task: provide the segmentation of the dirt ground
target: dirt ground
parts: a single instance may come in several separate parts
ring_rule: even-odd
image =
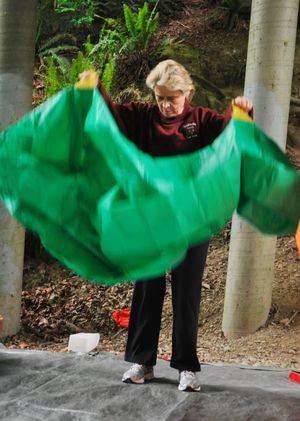
[[[292,368],[300,368],[300,256],[292,237],[278,238],[276,258],[272,306],[267,324],[254,334],[235,340],[228,340],[222,336],[221,328],[230,232],[229,225],[221,233],[212,240],[203,282],[203,294],[199,324],[198,350],[200,359],[205,362],[220,362]],[[108,351],[119,354],[124,352],[127,330],[117,327],[111,315],[114,310],[130,307],[132,284],[128,284],[109,288],[98,286],[82,280],[50,257],[42,251],[34,256],[26,256],[24,270],[24,289],[22,299],[22,326],[20,332],[3,343],[8,347],[66,351],[69,334],[80,332],[99,332],[101,336],[99,350]],[[161,30],[158,36],[175,36],[191,43],[196,48],[201,48],[203,55],[212,57],[218,55],[218,60],[226,64],[225,74],[232,74],[241,79],[245,68],[245,58],[247,43],[247,22],[242,19],[231,33],[220,29],[212,28],[208,25],[212,18],[209,2],[191,0],[186,2],[184,9]],[[169,283],[165,301],[159,347],[159,357],[168,359],[171,353],[172,310]],[[291,143],[288,147],[288,154],[296,166],[300,169],[300,156],[293,143],[299,126],[299,107],[290,118]],[[300,54],[298,45],[297,49],[295,73],[292,94],[299,97]],[[232,92],[243,89],[241,84],[231,85]]]

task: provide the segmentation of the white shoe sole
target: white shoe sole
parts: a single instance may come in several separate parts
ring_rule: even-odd
[[[194,388],[190,386],[184,386],[178,385],[178,389],[179,391],[194,392],[200,392],[201,388],[201,386],[199,386],[195,388]]]

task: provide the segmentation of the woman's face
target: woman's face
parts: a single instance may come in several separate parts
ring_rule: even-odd
[[[187,103],[189,93],[184,93],[180,90],[170,90],[164,86],[160,86],[156,85],[154,91],[155,96],[159,110],[163,116],[168,117],[174,117],[182,113]]]

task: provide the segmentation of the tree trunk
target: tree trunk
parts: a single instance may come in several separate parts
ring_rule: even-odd
[[[253,101],[255,122],[272,138],[276,141],[281,148],[285,149],[294,58],[299,0],[253,0],[252,4],[244,94]],[[255,332],[267,320],[271,304],[272,288],[276,243],[276,238],[264,236],[258,232],[241,218],[235,215],[232,222],[232,227],[229,256],[222,329],[226,337],[237,337]]]
[[[35,38],[37,4],[37,0],[0,0],[0,131],[4,130],[9,124],[14,122],[31,109]],[[2,337],[14,334],[18,331],[20,322],[22,280],[24,245],[24,230],[7,212],[2,203],[0,203],[0,313],[4,318],[4,328],[0,333]]]

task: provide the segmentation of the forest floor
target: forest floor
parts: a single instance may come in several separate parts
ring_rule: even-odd
[[[233,340],[226,339],[222,334],[222,316],[230,234],[229,224],[221,233],[212,240],[203,281],[201,312],[199,323],[198,353],[201,361],[245,364],[289,368],[300,367],[300,256],[292,237],[283,237],[278,240],[277,245],[272,305],[267,323],[256,332],[248,336]],[[4,343],[8,348],[37,349],[66,352],[69,334],[81,332],[100,332],[99,350],[119,354],[124,352],[127,330],[116,326],[112,316],[112,311],[130,307],[132,284],[124,284],[109,288],[84,281],[42,251],[33,255],[26,254],[24,269],[24,290],[22,294],[22,310],[21,329],[18,334],[6,339]],[[247,23],[242,20],[232,32],[221,29],[212,28],[209,23],[212,17],[211,8],[208,1],[190,0],[185,2],[185,8],[158,32],[158,37],[175,37],[191,43],[194,48],[200,48],[203,55],[223,62],[227,72],[234,74],[244,71],[245,66],[248,31]],[[172,314],[169,282],[164,306],[158,356],[167,360],[171,353]],[[300,157],[293,145],[288,145],[288,153],[295,165],[300,169]],[[299,97],[299,70],[294,78],[293,89],[294,95]],[[243,88],[241,83],[232,83],[232,94]],[[299,46],[296,64],[300,62]],[[295,126],[291,125],[292,134]]]

